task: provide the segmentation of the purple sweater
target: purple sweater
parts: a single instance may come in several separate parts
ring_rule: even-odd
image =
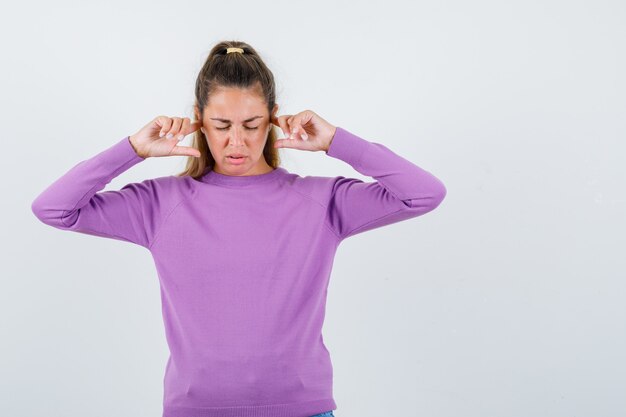
[[[163,319],[170,355],[165,367],[163,417],[305,417],[335,409],[332,362],[322,336],[327,292],[334,256],[341,241],[359,233],[422,215],[436,208],[446,196],[446,188],[438,178],[380,144],[368,141],[338,126],[326,155],[348,162],[357,172],[375,179],[372,183],[345,177],[300,176],[280,167],[262,175],[230,176],[209,170],[197,180],[189,176],[164,176],[126,185],[119,190],[100,191],[116,176],[145,159],[136,154],[127,137],[96,155],[77,164],[40,194],[31,205],[38,220],[55,228],[131,242],[148,248],[154,260],[160,284]]]

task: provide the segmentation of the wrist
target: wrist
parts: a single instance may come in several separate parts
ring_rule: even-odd
[[[330,136],[330,140],[328,141],[326,146],[324,150],[326,154],[327,153],[331,145],[337,130],[338,129],[334,126],[333,126],[331,135]]]
[[[137,155],[145,159],[145,155],[144,157],[139,151],[134,141],[134,137],[135,136],[131,135],[129,137],[129,142],[131,145],[131,146]]]

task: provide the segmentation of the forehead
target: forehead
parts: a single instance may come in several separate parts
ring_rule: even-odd
[[[264,101],[260,95],[252,90],[246,90],[238,88],[220,88],[211,95],[208,103],[205,109],[207,117],[214,120],[229,122],[231,121],[242,122],[252,121],[265,116],[267,112],[266,106]]]

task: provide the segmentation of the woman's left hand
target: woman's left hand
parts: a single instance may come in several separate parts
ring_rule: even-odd
[[[336,127],[329,123],[314,112],[309,110],[305,110],[295,115],[283,115],[273,118],[271,122],[281,128],[281,129],[288,137],[276,139],[275,148],[288,148],[312,151],[327,151],[336,131]]]

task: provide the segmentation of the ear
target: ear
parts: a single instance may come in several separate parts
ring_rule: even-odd
[[[275,123],[276,119],[277,111],[278,113],[279,105],[277,104],[275,104],[272,110],[270,117],[270,121],[272,124]]]
[[[200,113],[197,105],[198,104],[194,105],[194,114],[195,120],[201,120]]]

